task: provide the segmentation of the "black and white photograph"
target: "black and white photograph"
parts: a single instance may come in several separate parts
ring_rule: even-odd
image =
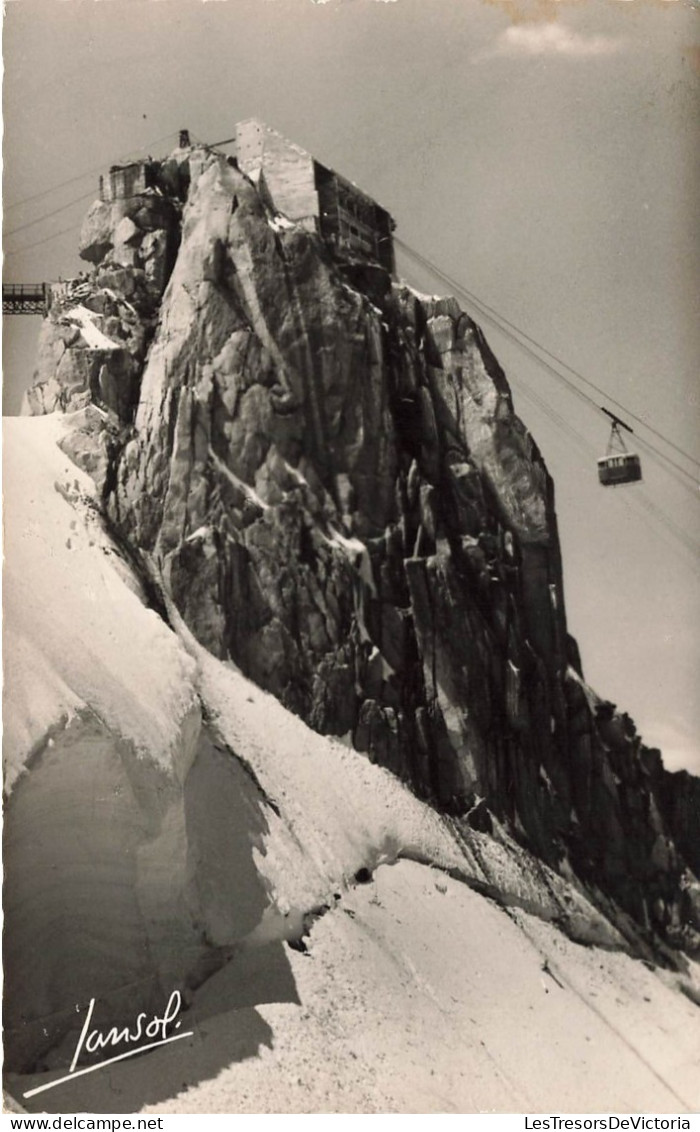
[[[521,1128],[564,1128],[531,1117],[579,1113],[578,1128],[691,1130],[700,1108],[700,165],[700,9],[688,0],[5,0],[3,19],[3,1112],[133,1116],[132,1127],[166,1129],[171,1116],[333,1114],[519,1114]]]

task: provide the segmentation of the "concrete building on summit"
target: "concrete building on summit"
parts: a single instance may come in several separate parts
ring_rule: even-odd
[[[393,275],[395,267],[392,233],[396,225],[389,213],[352,183],[319,162],[305,150],[254,118],[236,124],[235,154],[239,168],[256,182],[262,181],[276,209],[293,221],[317,232],[341,253],[350,253],[380,264]]]

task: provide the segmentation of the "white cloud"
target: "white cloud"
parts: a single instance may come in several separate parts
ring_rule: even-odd
[[[573,57],[596,56],[611,54],[620,49],[620,41],[606,36],[598,35],[588,36],[582,35],[557,22],[529,23],[511,25],[502,32],[493,46],[480,53],[475,61],[496,57],[511,57],[557,55]]]

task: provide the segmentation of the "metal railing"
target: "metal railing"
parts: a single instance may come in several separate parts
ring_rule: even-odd
[[[30,284],[2,283],[2,308],[3,314],[45,314],[47,310],[49,289],[46,283]]]

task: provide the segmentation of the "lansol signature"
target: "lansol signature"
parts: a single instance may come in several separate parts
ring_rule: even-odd
[[[141,1042],[144,1037],[161,1044],[169,1039],[168,1026],[175,1021],[174,1030],[179,1029],[182,1023],[175,1020],[183,1007],[179,990],[174,990],[170,996],[163,1015],[152,1015],[149,1021],[147,1012],[140,1012],[135,1020],[133,1032],[130,1025],[119,1029],[115,1025],[104,1033],[97,1029],[90,1029],[96,998],[91,998],[86,1017],[70,1067],[70,1072],[73,1073],[82,1051],[94,1054],[106,1049],[123,1043],[130,1044]]]
[[[179,990],[173,990],[162,1015],[140,1012],[132,1024],[120,1027],[114,1026],[105,1031],[91,1027],[96,1002],[96,998],[91,998],[85,1019],[71,1063],[68,1074],[23,1093],[25,1098],[44,1091],[105,1066],[155,1048],[193,1035],[194,1031],[176,1033],[183,1023],[177,1017],[182,1008],[182,999]],[[80,1069],[76,1068],[82,1052],[93,1054],[105,1053],[118,1046],[132,1047],[96,1063]]]

